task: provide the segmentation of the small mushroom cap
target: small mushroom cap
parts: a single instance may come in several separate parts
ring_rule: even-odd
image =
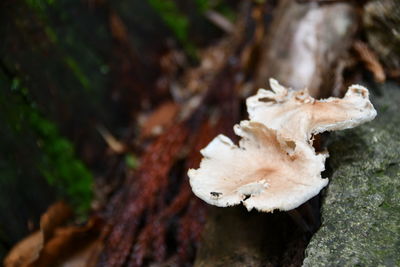
[[[275,210],[292,210],[319,193],[322,188],[327,185],[329,179],[322,179],[321,175],[328,152],[317,154],[312,146],[311,134],[327,131],[350,128],[372,119],[376,116],[376,112],[369,100],[368,90],[360,85],[352,85],[343,99],[331,98],[323,100],[316,100],[309,95],[307,90],[297,91],[288,90],[271,78],[270,83],[272,91],[260,89],[255,96],[247,98],[247,105],[250,121],[243,121],[234,127],[234,131],[241,139],[238,147],[227,137],[221,134],[212,140],[208,146],[201,150],[203,157],[199,169],[190,169],[188,173],[193,192],[199,197],[210,204],[222,207],[236,205],[242,203],[250,210],[254,208],[268,212]]]
[[[223,207],[235,205],[242,202],[249,211],[253,208],[263,211],[272,211],[276,209],[285,210],[294,209],[318,193],[327,183],[328,179],[322,179],[320,174],[324,167],[325,155],[316,155],[311,151],[302,147],[293,147],[292,143],[279,135],[276,131],[256,122],[242,121],[240,125],[236,125],[234,132],[242,138],[237,147],[227,136],[219,135],[205,148],[200,152],[204,157],[198,170],[189,170],[190,183],[194,193],[209,204]]]
[[[339,130],[351,128],[368,121],[374,119],[377,113],[373,106],[369,100],[369,93],[367,89],[360,85],[354,85],[349,88],[344,98],[341,99],[332,97],[324,100],[316,100],[310,96],[307,89],[299,91],[289,90],[282,86],[275,79],[270,79],[271,92],[264,89],[260,89],[255,96],[247,98],[247,108],[250,120],[262,123],[270,128],[278,130],[282,134],[295,140],[308,140],[314,134],[326,131]]]

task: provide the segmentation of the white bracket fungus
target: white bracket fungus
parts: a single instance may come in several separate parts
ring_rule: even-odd
[[[283,210],[292,210],[319,193],[321,189],[327,185],[328,179],[321,178],[321,173],[325,168],[325,163],[328,153],[316,153],[312,145],[312,135],[326,131],[346,129],[374,119],[376,112],[369,99],[369,94],[367,89],[359,85],[354,85],[349,88],[344,98],[330,98],[322,100],[316,100],[309,95],[307,89],[300,91],[289,90],[281,85],[275,79],[270,79],[271,91],[260,89],[257,94],[247,99],[247,107],[250,120],[243,121],[233,127],[236,135],[240,136],[239,146],[235,145],[227,136],[219,135],[210,142],[208,146],[201,150],[203,157],[199,169],[190,169],[188,173],[193,192],[200,198],[210,204],[222,207],[235,205],[243,203],[249,211],[254,208],[261,211],[270,212],[276,209]]]

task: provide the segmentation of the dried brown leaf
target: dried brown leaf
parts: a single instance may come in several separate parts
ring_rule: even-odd
[[[28,266],[35,266],[39,267],[43,266],[52,266],[64,264],[68,264],[71,258],[76,262],[76,256],[73,256],[89,247],[95,248],[93,244],[98,242],[99,222],[97,219],[93,219],[83,226],[74,226],[60,227],[55,230],[51,239],[47,242],[45,244],[40,254],[38,259]],[[91,252],[94,252],[90,250],[80,259],[90,259]],[[86,262],[83,266],[88,266]]]
[[[38,258],[39,254],[42,249],[43,243],[43,235],[41,232],[37,231],[27,237],[15,245],[4,260],[4,267],[23,267],[27,266],[36,259]]]
[[[7,267],[53,266],[57,265],[66,266],[94,266],[96,256],[101,247],[102,242],[98,235],[101,223],[99,219],[93,218],[85,226],[62,226],[72,215],[72,211],[66,203],[62,202],[58,202],[49,207],[46,213],[42,215],[40,222],[40,229],[27,237],[14,246],[7,256],[4,261],[4,266]]]
[[[355,50],[359,56],[361,60],[365,65],[365,66],[373,75],[376,82],[383,83],[386,79],[385,71],[384,70],[375,53],[371,50],[367,44],[361,41],[355,41],[354,45],[353,46]]]
[[[109,22],[110,27],[112,36],[116,39],[122,43],[128,43],[128,33],[126,28],[123,22],[119,16],[115,13],[113,11],[110,15]]]
[[[61,201],[54,204],[49,207],[45,214],[42,215],[40,221],[40,228],[43,234],[45,242],[51,238],[55,229],[64,223],[69,219],[70,219],[72,215],[72,211],[70,207],[64,202]]]
[[[40,220],[40,226],[41,230],[33,233],[15,245],[8,255],[4,261],[4,266],[9,267],[28,266],[38,258],[43,248],[44,243],[51,238],[55,229],[64,222],[72,216],[72,212],[68,205],[63,202],[57,202],[49,207],[45,214],[43,214]]]

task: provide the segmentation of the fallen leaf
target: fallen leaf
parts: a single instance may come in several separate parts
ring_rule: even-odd
[[[364,63],[366,67],[373,75],[376,82],[382,83],[386,80],[386,76],[383,68],[377,57],[373,51],[368,47],[368,45],[361,41],[355,41],[354,46],[355,51],[357,52],[360,57],[360,58]]]
[[[54,231],[53,236],[44,246],[39,256],[30,266],[44,267],[64,264],[68,264],[70,260],[77,261],[76,255],[83,251],[98,241],[100,226],[99,219],[91,219],[85,226],[70,226],[58,228]],[[89,259],[92,251],[90,250],[85,254],[81,255],[80,261],[82,262],[82,259]],[[88,266],[86,262],[83,266]]]
[[[4,267],[22,267],[61,266],[94,266],[97,261],[97,257],[102,245],[102,239],[100,235],[100,231],[102,224],[100,218],[91,218],[86,225],[80,226],[63,226],[72,216],[72,211],[66,203],[62,202],[57,202],[51,206],[41,218],[40,223],[40,230],[33,233],[15,245],[4,260]]]
[[[111,31],[112,36],[116,39],[122,43],[128,43],[128,34],[125,25],[121,19],[116,13],[112,12],[111,12],[109,20],[109,23]]]
[[[4,267],[22,267],[27,266],[36,259],[38,258],[39,254],[42,249],[43,245],[43,235],[41,232],[37,231],[27,237],[15,245],[4,260]]]

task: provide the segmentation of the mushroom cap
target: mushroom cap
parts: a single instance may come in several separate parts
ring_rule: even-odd
[[[309,95],[307,90],[297,91],[291,91],[280,85],[276,80],[270,79],[271,91],[260,89],[256,95],[247,99],[247,104],[250,120],[241,122],[233,128],[236,134],[242,138],[236,146],[227,136],[220,135],[213,139],[208,146],[201,150],[203,157],[199,169],[189,169],[188,174],[193,192],[200,198],[210,204],[222,207],[236,205],[242,203],[250,210],[255,208],[261,211],[270,212],[276,209],[283,210],[292,210],[319,193],[321,189],[327,185],[328,179],[321,178],[321,172],[325,169],[324,164],[328,153],[316,153],[313,147],[311,138],[312,134],[328,131],[350,128],[372,119],[376,116],[376,112],[369,100],[368,90],[360,85],[354,85],[350,87],[344,98],[330,98],[323,100],[316,100]]]
[[[263,89],[259,89],[256,95],[248,98],[246,102],[250,120],[262,123],[268,127],[277,130],[282,134],[295,140],[302,141],[310,139],[313,134],[320,133],[325,131],[340,130],[351,128],[368,121],[374,119],[377,113],[373,106],[369,100],[369,93],[367,89],[360,85],[351,85],[343,99],[331,97],[327,99],[317,100],[310,96],[307,89],[296,91],[287,89],[281,85],[274,79],[270,79],[270,84],[272,91]]]
[[[248,121],[242,121],[240,125],[236,125],[234,129],[236,134],[242,138],[237,147],[227,136],[219,135],[205,148],[200,151],[203,157],[199,170],[189,169],[190,182],[193,192],[199,197],[210,204],[222,207],[230,206],[242,203],[250,210],[254,208],[263,211],[272,211],[276,209],[285,210],[292,210],[314,196],[328,183],[328,179],[321,179],[321,173],[324,169],[325,154],[316,155],[313,151],[303,146],[293,146],[292,142],[279,135],[276,130],[270,129],[260,123]]]

